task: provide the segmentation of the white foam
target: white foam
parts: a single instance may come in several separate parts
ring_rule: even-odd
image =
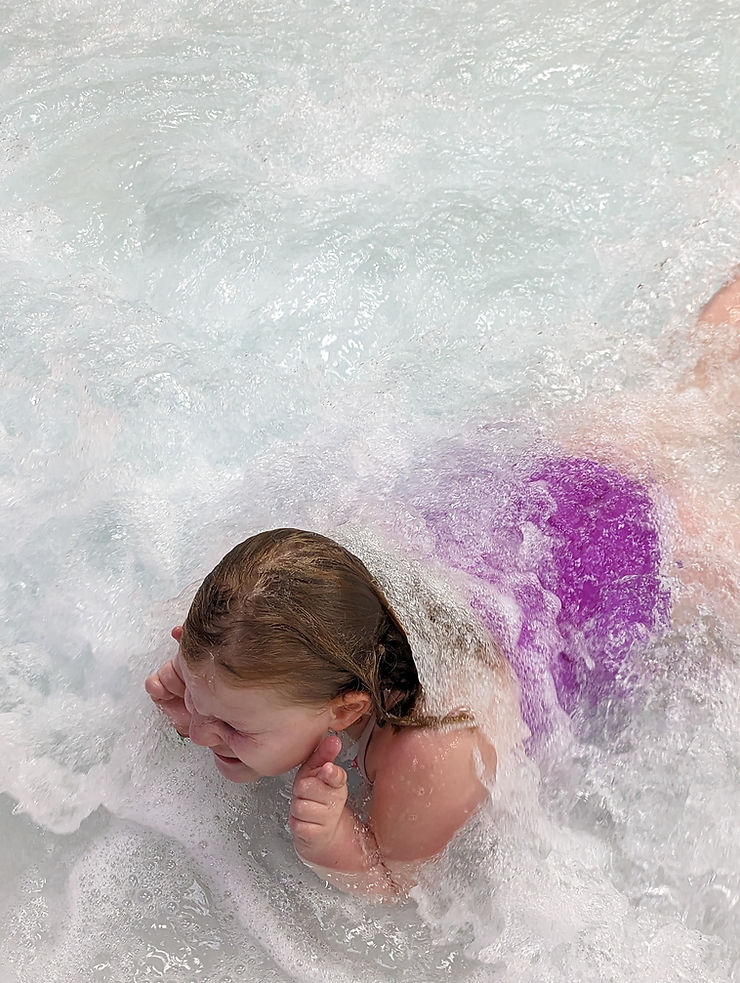
[[[738,257],[736,10],[705,0],[667,16],[629,4],[383,4],[133,2],[33,0],[6,9],[0,60],[4,114],[0,143],[0,537],[0,764],[2,863],[0,975],[11,982],[311,980],[393,980],[649,980],[736,981],[740,976],[737,926],[738,694],[730,589],[692,594],[692,620],[645,657],[649,680],[626,705],[607,706],[549,768],[544,782],[516,760],[492,816],[463,837],[409,910],[381,911],[326,890],[295,860],[285,827],[285,786],[233,789],[214,774],[207,755],[168,738],[142,690],[142,677],[170,651],[167,635],[188,601],[167,603],[248,533],[282,523],[333,530],[348,522],[378,530],[423,563],[430,550],[409,489],[432,496],[451,439],[514,466],[523,449],[551,445],[580,413],[601,448],[627,433],[645,462],[663,448],[662,432],[645,429],[646,408],[676,414],[672,387],[696,353],[691,315]],[[698,496],[722,504],[716,519],[677,545],[733,585],[737,571],[720,538],[739,489],[719,417],[691,392],[681,398],[680,421],[693,440],[671,460]],[[613,396],[643,387],[652,395],[614,420]],[[502,632],[515,633],[520,611],[501,591]]]

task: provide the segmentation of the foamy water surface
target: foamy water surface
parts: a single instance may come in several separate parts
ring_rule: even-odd
[[[289,782],[231,787],[212,769],[207,751],[178,744],[146,699],[143,677],[173,652],[167,633],[188,608],[189,590],[230,546],[261,527],[291,524],[333,533],[346,521],[377,530],[399,550],[422,556],[418,519],[453,448],[473,446],[496,461],[521,459],[565,441],[572,419],[588,420],[607,444],[610,400],[642,394],[669,414],[676,384],[696,353],[691,327],[697,309],[740,257],[740,85],[737,71],[740,13],[730,0],[645,5],[634,0],[547,3],[227,2],[26,1],[0,10],[0,437],[2,644],[0,692],[0,977],[9,983],[312,981],[609,981],[740,982],[740,685],[731,609],[710,589],[691,598],[691,614],[643,655],[646,668],[625,700],[601,707],[541,777],[532,765],[453,848],[405,908],[384,909],[334,893],[296,860],[285,824]],[[696,411],[693,448],[676,454],[683,486],[725,511],[737,503],[736,447],[718,417]],[[716,548],[692,544],[692,563],[711,562]]]

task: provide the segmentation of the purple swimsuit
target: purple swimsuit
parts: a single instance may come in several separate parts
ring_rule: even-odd
[[[474,608],[502,645],[520,682],[523,716],[535,740],[544,739],[553,728],[554,716],[592,706],[599,700],[625,692],[633,655],[668,618],[669,595],[660,575],[660,544],[653,503],[645,488],[608,466],[580,458],[552,458],[539,463],[529,474],[504,476],[500,470],[478,466],[447,473],[434,506],[421,509],[429,528],[434,532],[439,558],[475,577]]]

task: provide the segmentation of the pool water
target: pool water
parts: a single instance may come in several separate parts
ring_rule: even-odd
[[[720,532],[738,501],[737,445],[722,413],[673,394],[698,350],[692,327],[696,312],[740,256],[740,85],[736,68],[740,12],[731,0],[686,0],[647,8],[636,0],[412,3],[266,0],[257,4],[177,0],[31,0],[0,6],[0,373],[0,531],[4,545],[0,568],[0,831],[2,835],[0,977],[10,983],[314,981],[425,981],[740,982],[740,691],[732,589],[738,569],[722,559],[728,590],[696,589],[687,614],[647,649],[627,697],[600,705],[545,766],[529,762],[428,874],[407,907],[385,909],[334,893],[296,860],[285,824],[289,781],[230,787],[214,772],[205,750],[179,745],[147,701],[142,679],[173,652],[168,630],[184,616],[194,586],[232,544],[263,527],[292,524],[338,535],[346,525],[374,530],[396,551],[426,563],[422,515],[435,504],[435,482],[462,452],[516,465],[573,441],[630,448],[631,467],[716,506],[711,528]],[[642,424],[648,406],[691,438],[663,459]],[[717,547],[686,535],[686,556],[701,569],[719,561]]]

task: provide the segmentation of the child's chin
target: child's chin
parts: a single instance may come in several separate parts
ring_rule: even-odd
[[[216,766],[220,773],[229,780],[236,783],[244,783],[253,781],[260,777],[250,768],[237,758],[231,759],[226,759],[213,752],[213,755]]]

